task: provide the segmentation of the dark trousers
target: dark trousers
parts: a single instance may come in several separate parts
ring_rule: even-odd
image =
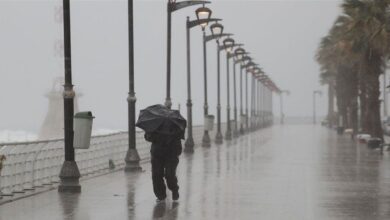
[[[179,161],[178,156],[166,155],[152,155],[151,163],[152,165],[152,174],[153,186],[154,192],[157,198],[162,199],[166,199],[166,186],[164,180],[164,176],[167,183],[168,188],[173,192],[179,190],[178,181],[176,175],[176,171]]]

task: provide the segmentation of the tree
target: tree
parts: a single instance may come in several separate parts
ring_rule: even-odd
[[[380,89],[379,76],[383,73],[386,62],[386,58],[389,52],[389,41],[390,37],[389,26],[389,15],[387,11],[390,1],[388,0],[346,0],[342,6],[345,14],[351,20],[346,38],[351,42],[353,51],[360,57],[360,69],[359,73],[360,87],[360,96],[363,107],[362,106],[363,124],[364,130],[367,130],[372,136],[382,138],[383,140],[383,134],[380,115]]]
[[[370,134],[375,137],[383,138],[380,115],[380,102],[379,97],[380,93],[379,76],[383,73],[389,53],[390,37],[389,14],[388,9],[390,4],[390,0],[345,0],[342,5],[343,11],[343,15],[339,16],[328,34],[321,42],[317,56],[317,60],[321,65],[323,70],[333,73],[335,80],[339,111],[343,118],[350,125],[357,131],[357,124],[358,96],[360,101],[361,122],[362,125],[361,130]]]

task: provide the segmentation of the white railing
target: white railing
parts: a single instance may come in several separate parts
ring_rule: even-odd
[[[22,193],[39,188],[56,184],[59,182],[59,174],[64,158],[64,143],[62,139],[56,140],[4,144],[0,145],[0,155],[4,155],[7,159],[3,161],[3,167],[0,174],[0,196],[12,196],[19,193]],[[90,148],[86,150],[76,149],[76,160],[82,177],[96,176],[108,171],[113,170],[113,165],[118,169],[123,168],[125,164],[124,158],[128,148],[128,136],[125,131],[120,133],[92,137]],[[137,148],[142,161],[149,159],[149,148],[150,144],[145,141],[142,132],[137,133]],[[193,129],[194,139],[196,144],[200,145],[203,132],[203,126],[195,126]],[[215,131],[210,134],[212,140],[215,136]],[[223,125],[223,134],[226,131]]]
[[[64,152],[64,144],[63,140],[53,140],[49,141],[9,144],[5,145],[0,148],[0,154],[6,156],[0,178],[0,190],[3,195],[12,195],[16,193],[20,193],[47,185],[51,185],[59,182],[58,175],[63,162]],[[113,161],[116,166],[121,167],[124,163],[123,158],[127,149],[127,133],[117,133],[110,135],[93,137],[91,141],[91,145],[90,149],[84,150],[76,150],[76,160],[78,164],[81,175],[84,176],[96,175],[109,168],[109,160]],[[141,155],[147,151],[146,143],[137,138]]]

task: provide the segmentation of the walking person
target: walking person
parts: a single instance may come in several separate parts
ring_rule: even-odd
[[[164,176],[166,181],[168,189],[172,191],[172,199],[175,201],[179,199],[179,191],[178,180],[176,175],[176,171],[179,161],[179,157],[182,152],[181,136],[175,135],[162,135],[154,132],[152,133],[146,133],[145,138],[147,141],[152,142],[151,151],[152,177],[154,192],[159,202],[165,200],[166,196],[166,186],[164,180]]]
[[[166,191],[166,186],[172,193],[172,200],[177,201],[179,198],[179,191],[178,180],[176,174],[176,170],[179,163],[179,157],[182,152],[182,145],[181,140],[184,139],[184,135],[186,126],[186,120],[181,116],[179,111],[175,110],[171,110],[162,105],[154,105],[142,110],[136,125],[138,127],[145,131],[145,139],[152,143],[150,152],[151,152],[152,175],[153,189],[158,202],[165,200],[167,196]]]

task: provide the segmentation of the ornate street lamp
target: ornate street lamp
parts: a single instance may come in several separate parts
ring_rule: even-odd
[[[222,50],[226,50],[227,60],[227,106],[227,118],[228,120],[227,125],[227,129],[225,139],[227,140],[231,140],[232,134],[230,119],[230,58],[234,58],[233,48],[243,46],[243,44],[236,44],[232,38],[226,38],[223,43],[225,44],[218,49]]]
[[[229,58],[234,58],[233,71],[233,87],[234,95],[233,93],[234,101],[234,126],[233,135],[234,137],[238,137],[240,133],[239,131],[237,121],[238,123],[237,112],[237,88],[236,83],[237,85],[236,78],[236,65],[241,61],[243,57],[246,53],[245,50],[240,47],[235,50],[235,51],[230,53],[228,57]],[[242,85],[242,77],[240,77],[241,87]],[[240,71],[241,75],[242,75],[242,70]]]
[[[263,120],[262,118],[263,123],[263,127],[269,126],[268,125],[269,107],[269,95],[267,87],[268,85],[268,76],[263,76],[265,77],[261,77],[260,80],[262,83],[262,87],[263,111]]]
[[[263,85],[261,79],[265,74],[259,67],[256,71],[255,75],[257,80],[258,85],[257,88],[257,97],[258,95],[257,102],[257,110],[256,112],[258,121],[257,122],[257,128],[261,128],[263,124],[263,114],[264,116],[263,110],[264,106],[263,93]]]
[[[255,121],[256,115],[255,115],[256,91],[256,86],[255,73],[254,75],[255,71],[256,68],[252,68],[250,72],[251,72],[251,104],[250,121],[250,127],[251,131],[254,131],[255,129]]]
[[[235,44],[235,43],[234,39],[233,39],[229,37],[230,38],[226,38],[223,42],[223,46],[224,44],[225,50],[229,53],[231,53]]]
[[[217,46],[217,131],[215,139],[215,143],[218,144],[222,144],[223,142],[223,136],[221,130],[221,101],[220,97],[221,93],[220,80],[220,54],[223,46],[220,46],[220,45],[219,41],[222,36],[222,35],[224,28],[221,24],[217,23],[214,23],[214,24],[210,26],[210,28],[212,35],[216,40]],[[227,35],[228,37],[231,35]]]
[[[136,131],[135,127],[136,107],[135,105],[136,103],[134,76],[134,33],[133,4],[133,0],[128,0],[128,12],[129,50],[129,92],[127,100],[128,102],[128,137],[129,135],[128,144],[128,150],[126,154],[125,160],[126,164],[125,168],[125,172],[141,171],[142,169],[139,163],[140,161],[140,157],[137,150],[136,145]]]
[[[73,143],[74,139],[73,121],[74,111],[74,101],[75,93],[73,89],[72,78],[71,51],[71,33],[70,4],[70,0],[63,0],[63,9],[64,31],[64,68],[65,81],[63,97],[64,99],[64,140],[65,160],[62,166],[59,176],[61,181],[58,190],[60,192],[81,193],[81,187],[79,183],[80,173],[77,164],[75,160],[75,151]]]
[[[258,67],[256,67],[252,69],[252,74],[253,84],[252,93],[253,91],[252,98],[252,130],[254,131],[258,129],[259,121],[258,107],[259,105],[259,83],[257,78],[259,73],[261,72],[261,69]]]
[[[235,51],[235,55],[237,59],[237,60],[241,61],[242,60],[246,53],[246,51],[242,48],[237,48]]]
[[[233,34],[223,34],[224,26],[217,22],[211,25],[210,28],[212,34],[206,37],[206,33],[207,32],[203,31],[203,47],[204,69],[204,118],[208,117],[208,96],[207,71],[207,42],[214,40],[218,41],[221,37],[230,36]],[[205,147],[210,147],[211,145],[211,141],[208,130],[204,129],[204,132],[202,140],[202,146]],[[217,118],[219,128],[220,130],[220,114],[218,115]],[[220,104],[220,100],[218,96],[218,104]],[[219,82],[219,74],[218,76],[218,84]]]
[[[205,29],[205,28],[208,24],[212,14],[212,11],[208,8],[203,5],[203,7],[198,8],[196,11],[197,20],[200,21],[202,21],[202,23],[200,23],[200,27],[201,25],[203,32]]]
[[[246,69],[246,79],[245,77],[246,83],[245,81],[246,87],[246,92],[245,90],[246,96],[246,103],[245,107],[246,121],[246,126],[245,130],[248,131],[249,131],[249,112],[248,108],[249,104],[248,99],[248,89],[249,91],[248,82],[248,73],[250,73],[252,68],[256,67],[258,65],[254,63],[250,57],[246,56],[248,58],[243,58],[247,64],[242,67],[242,68]]]
[[[220,40],[218,39],[221,38],[224,30],[224,26],[221,24],[217,22],[215,23],[210,26],[210,30],[212,34],[212,35],[216,40]]]
[[[211,1],[191,0],[177,2],[176,0],[168,0],[167,9],[167,81],[166,96],[165,105],[170,108],[171,108],[172,104],[171,97],[171,57],[172,27],[172,13],[181,9],[191,6],[202,4],[207,4]]]
[[[232,52],[235,42],[232,38],[226,38],[223,42],[224,47],[227,52],[226,55],[227,53],[227,128],[225,136],[226,141],[227,140],[231,140],[232,138],[231,126],[230,119],[230,71],[229,54]]]
[[[253,60],[247,55],[245,55],[242,59],[243,66],[245,66],[251,62]]]
[[[201,26],[203,30],[204,23],[205,24],[209,24],[207,23],[212,22],[220,21],[222,19],[208,18],[203,18],[206,14],[209,9],[205,9],[205,7],[201,7],[203,8],[197,10],[197,20],[190,21],[189,17],[187,17],[186,29],[187,41],[187,92],[188,96],[187,103],[187,131],[188,133],[187,138],[185,142],[185,147],[184,151],[187,153],[193,153],[194,151],[194,146],[192,122],[192,108],[191,87],[191,53],[190,48],[191,50],[190,44],[191,46],[190,39],[190,29],[191,29],[197,26]],[[211,11],[210,10],[209,15],[211,15]]]
[[[273,99],[273,94],[271,89],[272,83],[271,79],[267,76],[268,77],[265,77],[263,81],[264,87],[265,98],[266,102],[265,107],[266,105],[265,125],[267,126],[271,125],[272,121],[272,117]]]
[[[239,132],[242,136],[245,132],[244,131],[244,122],[246,121],[245,116],[243,112],[243,69],[244,69],[243,66],[245,66],[247,61],[251,59],[246,55],[250,54],[244,50],[245,49],[239,48],[237,50],[236,48],[235,54],[237,58],[235,62],[235,64],[240,64],[240,127]]]

